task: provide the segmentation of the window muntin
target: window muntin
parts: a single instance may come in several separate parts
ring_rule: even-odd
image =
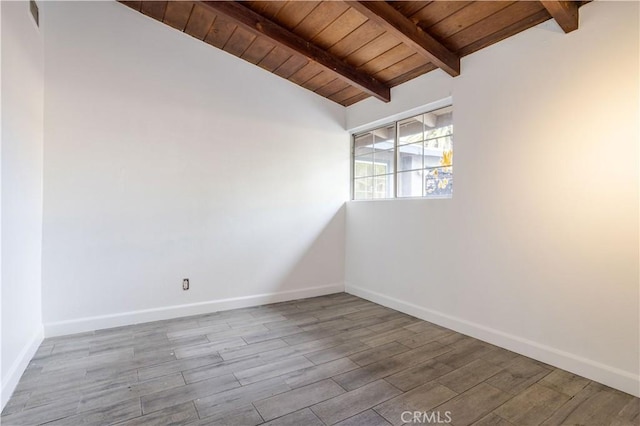
[[[354,136],[353,141],[353,199],[358,200],[413,197],[436,198],[451,198],[453,190],[453,135],[452,106],[443,108],[395,122]]]

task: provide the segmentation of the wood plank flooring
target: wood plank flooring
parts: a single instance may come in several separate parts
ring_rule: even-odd
[[[439,414],[442,421],[448,411],[452,425],[639,425],[640,399],[581,377],[345,293],[333,295],[46,339],[29,365],[1,416],[2,425],[259,425],[399,425],[411,420],[413,412]]]

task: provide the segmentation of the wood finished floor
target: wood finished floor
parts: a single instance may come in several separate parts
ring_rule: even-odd
[[[448,411],[454,425],[639,425],[640,400],[629,395],[525,357],[344,293],[328,296],[46,339],[30,364],[1,415],[2,425],[110,425],[280,425],[307,426],[328,424],[373,426],[402,424],[402,411],[439,412],[443,421]]]

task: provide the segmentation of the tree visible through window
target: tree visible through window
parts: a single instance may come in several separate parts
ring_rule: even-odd
[[[355,135],[353,139],[353,198],[357,200],[410,197],[451,198],[453,190],[453,134],[452,107],[450,106],[392,123],[379,128]]]

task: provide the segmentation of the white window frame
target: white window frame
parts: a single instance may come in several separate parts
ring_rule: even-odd
[[[453,198],[453,194],[444,196],[429,196],[425,194],[424,181],[421,196],[398,196],[399,174],[398,167],[399,145],[400,134],[399,127],[400,122],[407,119],[449,107],[453,108],[453,101],[449,98],[433,103],[428,106],[421,109],[415,109],[401,115],[397,115],[384,120],[380,120],[368,126],[361,126],[351,131],[350,174],[351,201],[365,201],[427,199],[449,199]],[[384,176],[393,175],[393,189],[390,197],[382,198],[377,198],[372,193],[372,198],[364,199],[355,199],[355,186],[356,182],[355,171],[355,164],[357,161],[355,153],[355,142],[357,137],[370,132],[373,132],[378,129],[391,127],[395,127],[395,133],[393,151],[394,149],[394,160],[393,173],[389,173]],[[422,172],[437,167],[425,167],[423,163]],[[452,139],[455,134],[455,129],[451,134]],[[369,177],[375,178],[376,174]],[[427,142],[424,138],[422,143]],[[423,175],[422,180],[426,180]],[[375,193],[375,184],[373,189]],[[453,164],[449,167],[453,168]],[[387,166],[385,163],[380,163]]]
[[[386,177],[392,173],[388,173],[388,164],[381,162],[370,162],[358,161],[363,164],[373,164],[374,170],[376,165],[380,165],[385,167],[386,173],[382,174],[374,174],[370,176],[373,180],[374,179],[372,191],[373,191],[373,199],[388,199],[386,198],[376,198],[375,194],[376,194],[375,178]],[[352,185],[353,199],[355,199],[355,194],[356,190],[355,185],[355,179],[352,179]],[[355,159],[352,162],[355,169],[355,163],[359,162]]]

